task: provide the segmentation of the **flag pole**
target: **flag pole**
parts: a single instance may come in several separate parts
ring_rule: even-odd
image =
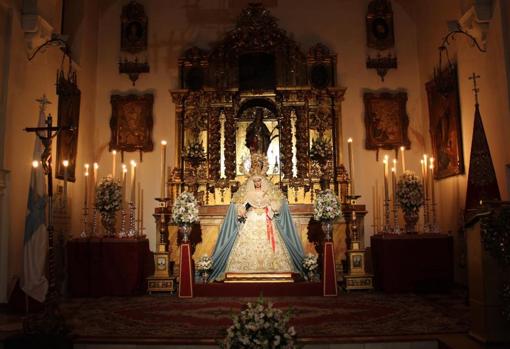
[[[32,334],[65,335],[68,331],[64,319],[58,310],[58,291],[56,287],[56,263],[54,246],[53,207],[53,180],[51,161],[51,145],[54,137],[58,135],[60,131],[65,130],[74,131],[74,127],[69,127],[53,126],[53,118],[49,113],[45,122],[46,126],[25,128],[25,132],[35,133],[42,143],[44,148],[41,154],[41,161],[44,173],[47,177],[48,217],[47,233],[48,235],[48,290],[44,302],[44,311],[42,315],[38,314],[26,318],[23,322],[23,328],[25,333]],[[49,103],[44,95],[40,102],[42,110],[44,110],[45,105]]]

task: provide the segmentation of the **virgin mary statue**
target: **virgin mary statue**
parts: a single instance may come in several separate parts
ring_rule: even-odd
[[[210,277],[211,281],[222,281],[227,273],[302,273],[303,249],[290,214],[288,203],[278,187],[273,184],[266,176],[267,166],[267,159],[263,154],[253,153],[251,159],[251,167],[247,179],[233,197],[226,216],[220,230],[217,242],[212,255],[213,265],[213,270]]]

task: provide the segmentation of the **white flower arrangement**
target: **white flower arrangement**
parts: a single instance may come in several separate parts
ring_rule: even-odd
[[[266,304],[261,298],[255,303],[248,303],[245,309],[233,317],[233,325],[227,329],[227,336],[220,344],[221,348],[229,349],[238,348],[296,348],[296,332],[293,326],[288,327],[287,325],[290,318],[290,311],[284,312],[280,309],[273,308],[271,303]]]
[[[207,271],[211,270],[212,266],[212,259],[207,255],[203,255],[197,262],[196,264],[197,270],[202,271]]]
[[[314,219],[318,221],[325,220],[333,220],[337,218],[341,213],[341,209],[340,204],[335,194],[331,190],[327,189],[320,192],[317,196],[314,202]]]
[[[308,253],[303,259],[302,265],[304,270],[308,272],[312,272],[316,270],[318,267],[318,256],[310,253]]]
[[[204,147],[202,143],[202,142],[195,141],[187,145],[185,152],[185,156],[189,161],[196,162],[202,162],[206,160],[206,156]]]
[[[418,211],[423,204],[424,195],[423,190],[423,186],[419,177],[418,177],[411,171],[407,171],[400,176],[397,186],[397,199],[400,206],[405,213],[410,213]]]
[[[121,208],[122,202],[122,187],[119,182],[111,177],[103,177],[100,182],[96,189],[96,207],[98,211],[102,214],[108,215],[112,215]]]
[[[193,224],[195,222],[199,219],[198,215],[199,213],[197,200],[195,198],[192,193],[184,191],[179,195],[174,203],[172,211],[172,218],[173,222],[180,226]]]
[[[332,155],[332,147],[330,141],[326,139],[322,136],[319,136],[312,141],[312,144],[310,150],[310,158],[313,160],[318,161],[322,161],[326,159],[329,159]]]

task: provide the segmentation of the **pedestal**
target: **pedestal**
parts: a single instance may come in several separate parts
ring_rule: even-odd
[[[342,286],[346,291],[355,290],[373,290],[373,275],[365,273],[365,257],[366,249],[358,249],[355,247],[360,245],[353,242],[353,249],[346,252],[347,258],[348,270],[347,274],[343,278],[343,282]]]
[[[191,248],[189,243],[182,243],[180,247],[180,259],[179,282],[179,289],[178,296],[181,298],[193,298],[193,278],[192,274],[191,253]]]
[[[337,296],[337,285],[336,272],[334,252],[333,244],[331,241],[327,241],[324,243],[323,266],[323,296]]]

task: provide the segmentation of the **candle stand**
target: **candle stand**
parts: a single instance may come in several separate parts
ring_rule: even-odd
[[[124,205],[121,210],[121,223],[120,227],[119,238],[123,238],[127,236],[126,227],[126,211],[124,207]]]
[[[127,233],[128,238],[129,237],[134,237],[138,234],[137,233],[135,225],[135,206],[134,202],[129,202],[129,225]]]
[[[171,213],[170,198],[155,198],[159,202],[159,206],[155,208],[155,213],[153,214],[158,232],[158,237],[156,247],[156,252],[154,253],[155,263],[155,274],[147,278],[148,286],[148,293],[152,295],[152,292],[170,292],[172,295],[175,291],[176,281],[171,267],[170,266],[170,255],[168,235],[168,226],[170,222]]]
[[[89,233],[88,218],[88,207],[84,206],[86,207],[83,207],[82,222],[83,228],[81,233],[80,234],[80,238],[87,238]]]
[[[346,224],[346,242],[347,244],[346,259],[347,272],[343,275],[342,286],[346,291],[357,290],[373,290],[373,275],[365,273],[366,250],[364,247],[364,218],[367,212],[364,205],[356,205],[356,199],[361,197],[357,195],[355,200],[352,200],[350,205],[346,205],[342,211]]]

